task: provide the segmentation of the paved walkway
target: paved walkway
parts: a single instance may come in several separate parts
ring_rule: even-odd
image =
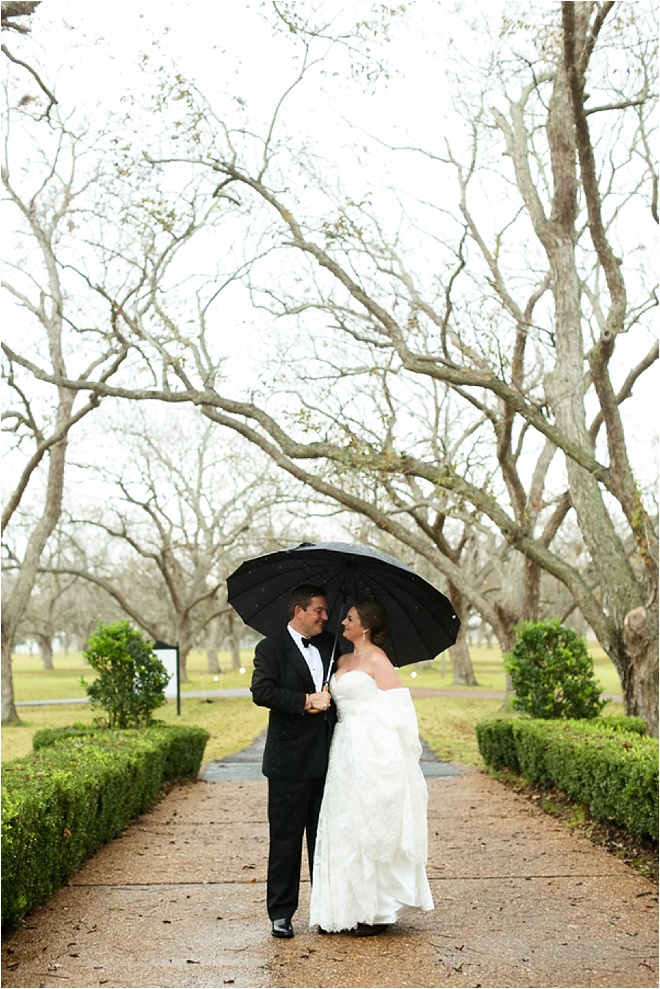
[[[505,699],[505,691],[476,687],[466,687],[464,688],[410,688],[412,698],[423,697],[452,697],[495,699]],[[240,697],[251,698],[250,688],[222,688],[224,689],[180,691],[180,699],[193,698],[212,699],[232,697]],[[14,703],[18,707],[75,704],[89,703],[89,696],[83,697],[40,700],[18,701]],[[622,702],[622,693],[605,693],[600,696],[616,702]]]
[[[223,688],[225,689],[180,691],[180,698],[217,698],[240,697],[252,697],[249,688]],[[84,704],[89,702],[89,696],[80,697],[19,701],[14,702],[16,707],[60,705]],[[172,697],[168,695],[170,700],[176,699],[176,695]]]
[[[259,755],[249,751],[221,765],[203,766],[203,782],[177,788],[83,866],[71,883],[34,911],[2,943],[2,987],[98,987],[296,987],[492,987],[657,987],[657,888],[614,857],[541,812],[532,803],[472,768],[437,763],[428,751],[423,756],[429,789],[429,876],[437,909],[409,919],[376,938],[358,940],[345,935],[321,936],[307,927],[309,884],[305,876],[293,941],[272,939],[264,907],[267,849],[266,784],[253,760]]]

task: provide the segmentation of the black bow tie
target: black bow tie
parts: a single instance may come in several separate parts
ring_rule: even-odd
[[[301,637],[302,645],[306,648],[308,647],[311,641],[311,638],[309,638]]]

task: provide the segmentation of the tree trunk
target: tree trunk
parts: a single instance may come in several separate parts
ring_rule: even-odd
[[[1,695],[2,724],[12,724],[21,723],[15,706],[12,673],[12,642],[6,634],[3,622],[1,653],[1,684],[2,688]]]
[[[228,613],[227,617],[228,631],[228,641],[231,660],[231,665],[232,671],[236,672],[240,670],[241,666],[240,645],[240,634],[237,628],[237,623],[232,613]]]
[[[175,638],[177,640],[179,649],[179,660],[178,664],[179,668],[179,679],[181,684],[188,682],[187,669],[187,659],[192,646],[192,641],[188,638],[184,638],[181,634]]]
[[[627,673],[622,679],[626,714],[641,716],[648,725],[649,734],[658,737],[658,675],[659,671],[658,652],[658,610],[649,612],[642,606],[627,613],[624,624],[624,643],[627,661],[621,665]]]
[[[213,674],[217,674],[221,672],[218,656],[218,651],[216,645],[214,644],[206,647],[207,671]]]
[[[469,686],[478,686],[472,663],[468,645],[467,630],[465,626],[461,624],[455,645],[449,649],[453,672],[452,685]]]
[[[211,622],[208,627],[208,636],[206,652],[207,658],[207,666],[208,672],[216,674],[222,672],[219,662],[218,654],[221,646],[221,633],[222,629],[220,620],[216,617]]]
[[[240,644],[239,636],[233,628],[232,628],[229,639],[230,653],[231,656],[232,670],[237,672],[241,667]]]
[[[583,397],[584,357],[582,337],[581,287],[575,254],[576,185],[573,122],[565,90],[565,81],[559,72],[548,119],[556,189],[551,238],[547,239],[546,246],[553,274],[557,357],[557,364],[545,381],[546,394],[558,425],[577,447],[592,453],[593,445],[586,426]],[[649,632],[625,627],[631,614],[633,627],[638,624],[645,592],[636,575],[627,551],[614,526],[597,478],[568,456],[566,466],[572,502],[585,543],[596,566],[606,573],[603,621],[590,622],[603,648],[613,659],[621,676],[627,714],[647,712],[649,729],[657,731],[657,680],[651,684],[653,669],[658,673],[657,632],[655,636],[655,660],[649,653],[653,639]],[[627,640],[632,643],[632,652],[628,651]]]
[[[3,609],[2,628],[2,722],[8,723],[20,720],[15,710],[13,694],[11,659],[18,627],[23,617],[32,593],[42,552],[59,519],[61,510],[67,443],[65,438],[51,447],[46,496],[43,512],[29,538],[17,580]],[[58,415],[59,419],[67,419],[70,415],[73,398],[69,396],[61,400]]]
[[[535,622],[539,620],[540,591],[541,577],[542,573],[540,565],[535,561],[525,556],[524,561],[523,594],[523,599],[520,619]]]
[[[456,685],[473,686],[477,685],[469,649],[467,621],[462,621],[455,645],[449,651],[452,667],[452,684]],[[464,597],[460,589],[450,580],[447,587],[448,596],[454,607],[456,613],[459,617],[468,613],[468,609],[464,606]]]
[[[510,613],[507,609],[496,606],[495,610],[497,614],[497,622],[492,626],[499,645],[502,657],[513,650],[517,640],[517,635],[515,628],[518,623],[519,619]],[[505,707],[513,694],[513,688],[509,674],[505,671]]]
[[[53,658],[52,639],[50,635],[37,633],[35,637],[39,646],[42,661],[44,670],[53,670]]]

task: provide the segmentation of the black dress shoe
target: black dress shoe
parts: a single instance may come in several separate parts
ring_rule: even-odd
[[[355,937],[365,937],[374,936],[382,933],[387,929],[388,925],[386,924],[381,924],[371,925],[363,923],[359,923],[356,928],[351,930],[350,934]]]
[[[285,918],[277,919],[272,921],[272,936],[280,938],[292,938],[294,935],[293,928],[290,920]]]

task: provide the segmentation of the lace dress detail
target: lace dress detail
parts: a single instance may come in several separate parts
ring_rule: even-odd
[[[309,922],[330,931],[348,930],[359,924],[392,923],[414,909],[432,910],[433,902],[425,870],[427,855],[427,786],[418,762],[421,754],[415,710],[407,687],[381,691],[372,677],[362,670],[352,670],[331,679],[330,690],[338,712],[317,835]]]

